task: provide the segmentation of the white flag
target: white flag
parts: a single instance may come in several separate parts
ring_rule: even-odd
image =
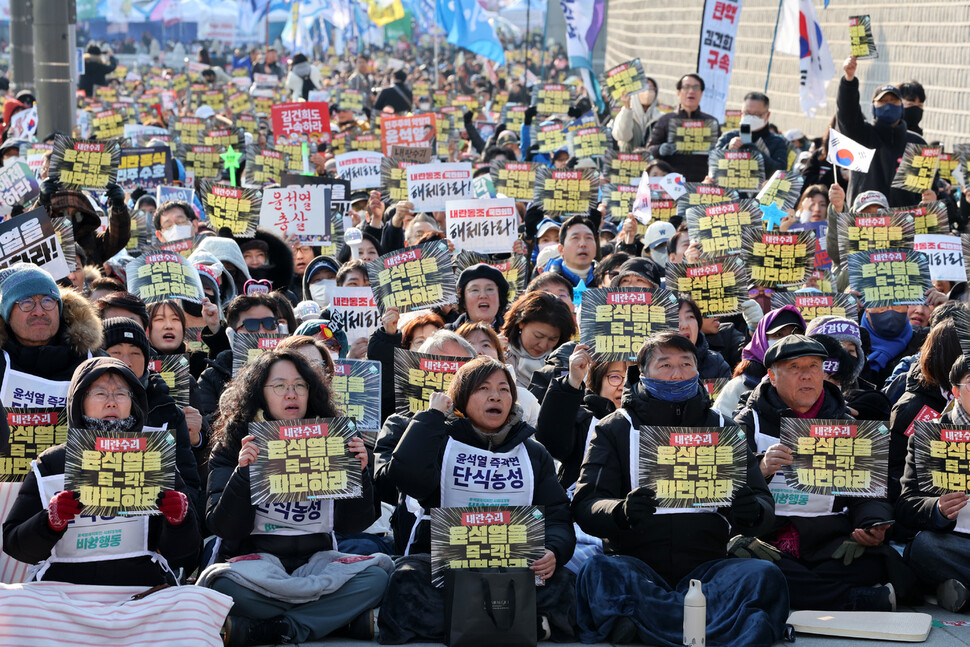
[[[850,170],[864,173],[868,172],[875,150],[864,147],[846,136],[830,128],[829,135],[829,143],[827,161]]]
[[[824,109],[827,105],[826,94],[827,88],[835,73],[834,65],[828,45],[822,32],[812,0],[784,0],[780,10],[781,14],[776,39],[775,52],[797,56],[800,60],[800,96],[802,109],[808,117],[813,118],[820,109]]]

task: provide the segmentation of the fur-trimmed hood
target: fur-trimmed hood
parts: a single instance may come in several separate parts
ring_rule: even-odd
[[[101,321],[94,306],[84,297],[71,289],[61,289],[62,308],[61,315],[61,324],[58,333],[50,346],[69,345],[74,354],[86,356],[90,352],[98,351],[101,347],[103,338]],[[17,345],[8,326],[4,320],[0,329],[0,346],[7,349],[9,345]]]

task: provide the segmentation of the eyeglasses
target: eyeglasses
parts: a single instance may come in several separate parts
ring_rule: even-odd
[[[38,304],[39,304],[44,311],[52,311],[57,307],[58,302],[55,298],[48,296],[44,296],[38,300],[37,297],[31,297],[22,299],[16,302],[20,310],[25,313],[29,313],[33,311]]]
[[[611,374],[606,376],[606,379],[609,385],[615,387],[622,385],[624,380],[624,376],[617,374]]]
[[[132,396],[131,392],[127,390],[117,391],[110,392],[104,389],[94,389],[88,392],[87,395],[93,402],[104,403],[110,400],[120,403],[130,401]]]
[[[269,316],[271,317],[257,318],[251,318],[242,320],[236,329],[245,328],[246,332],[254,333],[260,331],[261,328],[270,331],[276,331],[278,327],[278,322],[276,317]]]
[[[280,383],[269,385],[265,385],[265,388],[271,389],[277,397],[284,397],[290,390],[292,388],[295,394],[302,397],[308,393],[308,385],[304,382],[298,382],[293,384],[284,383]]]
[[[683,84],[680,88],[684,91],[701,91],[702,89],[699,84]]]

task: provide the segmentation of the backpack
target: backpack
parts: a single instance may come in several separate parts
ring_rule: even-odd
[[[301,77],[303,82],[302,84],[301,93],[303,99],[308,101],[308,96],[311,91],[317,90],[317,87],[311,79],[311,75],[307,75],[306,77]]]

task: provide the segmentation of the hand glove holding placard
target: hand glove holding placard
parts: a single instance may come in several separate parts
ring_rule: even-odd
[[[759,303],[752,299],[748,299],[740,304],[741,313],[750,331],[754,331],[760,321],[763,317],[764,313]]]
[[[119,185],[112,183],[106,184],[106,193],[108,200],[111,205],[126,206],[125,201],[125,192]]]
[[[659,156],[664,156],[662,157],[671,156],[677,154],[676,144],[669,142],[665,142],[660,145],[658,152]]]
[[[51,498],[47,511],[48,515],[48,524],[51,529],[57,532],[63,531],[71,521],[80,513],[84,506],[79,501],[80,496],[79,492],[65,490],[58,493]]]
[[[727,552],[730,557],[740,558],[759,559],[772,562],[780,561],[782,554],[775,546],[762,541],[755,537],[749,537],[741,535],[737,535],[730,540],[727,547]]]
[[[186,495],[181,492],[169,490],[160,493],[156,501],[158,509],[161,511],[167,521],[173,526],[181,524],[186,518],[189,504]]]
[[[632,529],[637,530],[645,525],[656,511],[656,494],[654,490],[646,486],[640,486],[629,493],[621,506],[622,513],[628,526]]]

